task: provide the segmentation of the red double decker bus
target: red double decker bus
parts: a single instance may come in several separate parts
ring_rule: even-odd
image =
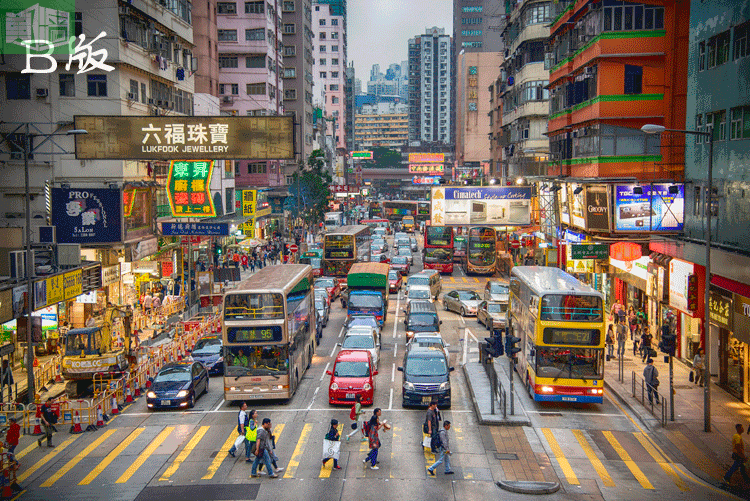
[[[433,226],[428,224],[425,228],[424,251],[423,263],[425,269],[432,269],[437,270],[441,273],[451,274],[453,271],[453,261],[454,239],[453,228],[449,226]]]

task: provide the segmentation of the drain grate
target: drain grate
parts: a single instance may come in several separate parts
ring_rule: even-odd
[[[551,417],[561,417],[562,415],[562,413],[558,412],[540,412],[539,414],[540,416]]]
[[[515,453],[496,453],[495,452],[494,457],[499,460],[518,460],[518,455]]]

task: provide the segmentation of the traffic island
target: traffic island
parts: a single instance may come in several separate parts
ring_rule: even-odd
[[[510,415],[510,404],[508,403],[505,418],[503,414],[502,403],[496,396],[495,403],[495,414],[491,413],[491,389],[489,377],[481,364],[474,362],[468,362],[462,366],[467,383],[478,422],[482,425],[509,426],[531,426],[531,422],[526,413],[520,398],[515,394],[514,415]],[[495,366],[500,381],[508,397],[508,371],[498,362]],[[516,389],[520,384],[519,379],[514,381]],[[508,362],[504,357],[499,360]]]
[[[556,482],[517,481],[497,481],[496,485],[502,489],[511,492],[520,494],[539,495],[553,494],[560,489],[560,484]]]

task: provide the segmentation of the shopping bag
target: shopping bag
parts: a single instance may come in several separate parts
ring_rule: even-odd
[[[423,444],[422,444],[424,448],[431,448],[431,437],[428,435],[426,435],[423,439]]]
[[[689,382],[694,382],[694,373],[692,370],[689,374]]]
[[[338,460],[340,456],[340,448],[341,442],[337,441],[323,440],[323,450],[322,459],[331,458]]]
[[[243,435],[239,435],[235,441],[234,444],[235,449],[239,447],[244,441],[245,440],[245,436]]]

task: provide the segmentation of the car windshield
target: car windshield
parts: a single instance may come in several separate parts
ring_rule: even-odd
[[[509,290],[508,287],[502,284],[491,284],[490,287],[490,293],[495,294],[509,294]]]
[[[172,367],[168,367],[161,370],[154,379],[154,383],[167,382],[187,382],[191,381],[191,372],[189,366],[176,366]]]
[[[415,338],[412,342],[413,345],[423,347],[438,347],[441,349],[443,348],[443,344],[440,340],[432,338]]]
[[[445,375],[448,371],[444,356],[437,356],[433,357],[415,357],[407,359],[405,370],[405,374],[412,376],[434,376]]]
[[[409,287],[415,286],[429,286],[429,279],[425,277],[421,277],[413,276],[411,278],[410,276],[408,283]]]
[[[603,349],[585,348],[555,347],[537,346],[536,353],[536,373],[538,377],[584,379],[588,378],[597,379],[603,377]]]
[[[327,292],[323,289],[314,289],[315,298],[317,299],[321,299],[325,300],[328,296]]]
[[[249,375],[254,376],[261,376],[266,375],[277,376],[288,372],[289,365],[288,352],[289,348],[285,345],[249,345],[241,346],[224,346],[225,371],[227,377],[237,377]]]
[[[316,298],[315,303],[315,308],[319,310],[321,310],[325,309],[325,301],[321,299]]]
[[[399,276],[398,272],[391,270],[390,272],[389,270],[388,279],[391,280],[398,280]]]
[[[399,247],[398,251],[399,255],[404,256],[409,256],[411,255],[411,251],[410,248],[406,247]]]
[[[367,362],[340,361],[335,364],[334,375],[338,377],[366,377],[370,376],[369,365]]]
[[[392,263],[395,264],[407,264],[408,262],[407,258],[404,256],[397,256],[392,259]]]
[[[348,327],[350,329],[357,326],[361,326],[372,327],[377,328],[378,324],[376,318],[371,316],[363,315],[365,316],[353,316],[349,322]]]
[[[358,335],[347,335],[344,340],[342,344],[342,348],[347,349],[371,349],[375,347],[374,340],[371,335]]]
[[[426,289],[409,288],[409,292],[408,297],[412,299],[430,299],[430,291]]]
[[[326,279],[321,279],[315,280],[314,285],[316,287],[331,288],[335,287],[335,280],[332,278],[324,278]]]
[[[409,316],[409,326],[428,326],[432,327],[437,323],[437,319],[435,315],[427,314],[413,314]]]
[[[471,291],[459,291],[458,294],[460,300],[479,300],[481,299],[479,295],[475,292]]]
[[[192,351],[192,355],[217,355],[221,352],[222,344],[221,339],[215,338],[211,338],[209,339],[199,339]]]
[[[487,311],[491,313],[502,313],[507,311],[507,307],[508,307],[507,303],[489,303],[487,306]]]
[[[371,311],[378,311],[382,308],[383,304],[382,296],[378,295],[369,295],[371,294],[363,295],[357,294],[355,295],[350,295],[349,300],[349,309],[352,310],[356,309],[362,311],[370,310]]]

